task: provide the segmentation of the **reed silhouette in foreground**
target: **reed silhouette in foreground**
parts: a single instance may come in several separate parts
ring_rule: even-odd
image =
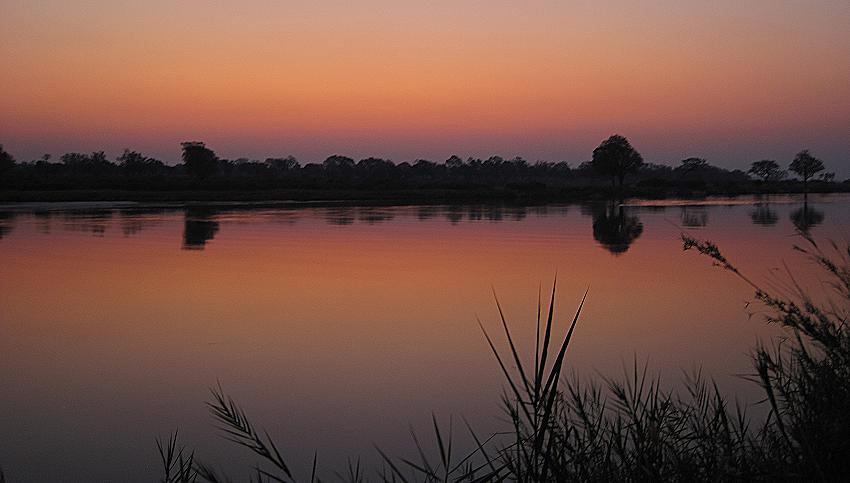
[[[686,379],[684,391],[666,389],[659,378],[650,376],[637,362],[626,378],[584,382],[574,378],[561,381],[566,358],[587,294],[582,299],[566,330],[556,328],[554,313],[555,285],[547,309],[538,303],[536,344],[532,358],[519,353],[509,326],[496,299],[504,341],[498,341],[481,324],[481,328],[508,386],[501,402],[511,424],[503,431],[483,438],[465,423],[465,431],[475,443],[472,453],[455,455],[451,422],[448,429],[432,420],[437,453],[429,456],[414,433],[419,459],[393,458],[378,448],[384,466],[373,477],[384,482],[512,481],[523,482],[566,481],[665,481],[796,480],[839,481],[850,469],[850,335],[846,322],[850,313],[850,248],[831,244],[825,250],[805,233],[801,233],[804,244],[794,247],[818,265],[830,278],[830,295],[819,303],[789,275],[791,288],[785,293],[773,294],[753,282],[723,255],[715,244],[683,236],[684,250],[696,250],[753,288],[755,301],[767,309],[766,321],[786,328],[787,337],[772,345],[754,347],[752,381],[761,387],[769,413],[763,421],[751,418],[741,404],[730,405],[714,383],[697,372]],[[219,387],[214,388],[208,408],[226,438],[258,455],[262,463],[254,468],[251,481],[269,482],[320,481],[316,455],[305,478],[296,476],[268,433],[257,429],[236,402]],[[229,481],[180,445],[175,435],[158,443],[166,482]],[[343,481],[368,481],[359,463],[352,462],[345,473],[335,473]]]

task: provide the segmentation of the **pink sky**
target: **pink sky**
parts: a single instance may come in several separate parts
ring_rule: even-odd
[[[675,163],[688,156],[701,156],[720,166],[745,168],[753,159],[772,158],[787,164],[798,150],[809,148],[839,175],[850,175],[850,3],[843,0],[767,0],[696,2],[556,1],[316,2],[237,1],[49,1],[5,2],[1,8],[0,141],[20,162],[61,152],[104,150],[113,157],[126,147],[172,162],[178,161],[180,140],[204,140],[223,157],[262,158],[292,154],[304,162],[319,161],[336,152],[357,158],[374,155],[400,161],[426,158],[441,161],[451,155],[487,157],[494,154],[580,163],[602,139],[615,132],[628,136],[649,162]]]

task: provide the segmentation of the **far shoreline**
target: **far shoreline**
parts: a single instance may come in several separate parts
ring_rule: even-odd
[[[170,205],[217,204],[244,204],[254,206],[306,207],[376,205],[499,204],[545,204],[627,200],[659,201],[668,199],[697,201],[713,198],[748,196],[759,197],[784,196],[804,196],[801,190],[760,191],[741,189],[709,191],[626,189],[621,192],[594,187],[550,189],[534,192],[522,192],[506,189],[456,190],[444,189],[400,190],[334,190],[312,189],[234,190],[125,190],[103,189],[59,190],[0,190],[0,205],[70,203],[78,203],[90,206],[103,203],[112,206],[123,204],[131,205],[152,203]],[[809,190],[811,195],[824,195],[850,193],[850,185],[835,183],[817,190]]]

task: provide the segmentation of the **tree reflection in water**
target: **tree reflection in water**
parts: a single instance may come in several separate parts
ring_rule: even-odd
[[[777,213],[770,208],[770,204],[766,203],[762,204],[757,204],[754,209],[750,214],[752,222],[757,225],[770,226],[775,225],[779,219]]]
[[[217,212],[215,209],[208,207],[197,207],[195,208],[187,208],[185,215],[183,243],[182,248],[186,250],[203,250],[207,242],[213,239],[219,230],[219,223],[216,218]]]
[[[681,212],[681,222],[683,226],[694,228],[705,227],[708,222],[708,212],[706,206],[683,206]]]
[[[8,235],[12,231],[15,214],[11,212],[6,212],[0,211],[0,239],[1,239]]]
[[[603,209],[593,210],[593,235],[595,240],[612,254],[617,255],[625,253],[631,245],[643,233],[643,225],[637,216],[626,214],[623,206],[619,203],[608,202]]]
[[[824,213],[810,206],[805,200],[804,205],[791,213],[790,218],[795,227],[802,233],[806,235],[810,235],[810,230],[823,222],[825,217]]]

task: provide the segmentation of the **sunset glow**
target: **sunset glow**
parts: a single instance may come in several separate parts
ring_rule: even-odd
[[[179,160],[179,141],[201,138],[224,157],[294,155],[304,162],[316,162],[337,151],[354,157],[383,156],[398,162],[421,157],[441,161],[454,153],[464,156],[517,155],[530,159],[584,161],[598,142],[616,131],[628,136],[649,162],[670,163],[698,154],[723,167],[743,167],[766,156],[787,162],[802,148],[810,148],[842,174],[850,153],[850,3],[843,0],[797,1],[725,1],[695,4],[670,1],[634,2],[549,1],[327,2],[281,2],[254,0],[225,4],[197,1],[52,1],[3,1],[0,88],[0,142],[21,161],[69,151],[106,150],[111,157],[127,146],[172,163]]]

